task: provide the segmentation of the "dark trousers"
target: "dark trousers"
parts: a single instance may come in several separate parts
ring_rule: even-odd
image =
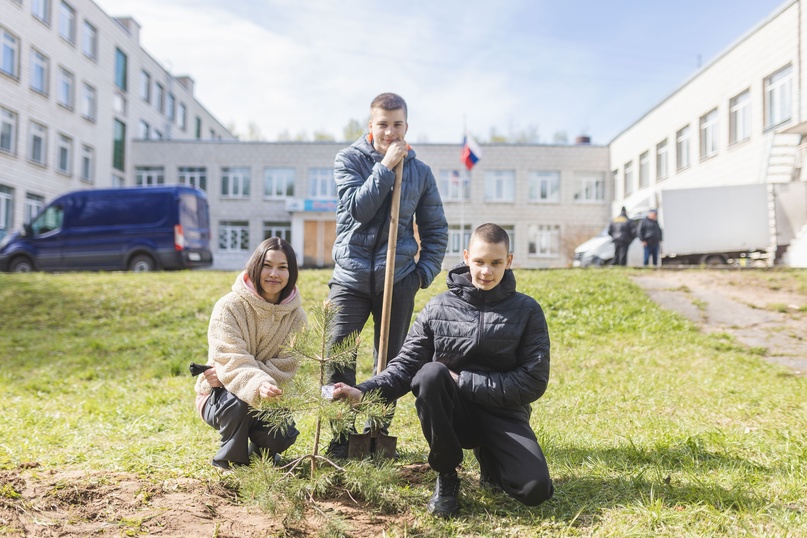
[[[383,294],[370,296],[359,293],[336,283],[331,283],[328,300],[333,305],[339,308],[333,327],[333,342],[337,343],[353,333],[360,333],[371,315],[374,325],[373,372],[377,371],[378,352],[380,336]],[[391,360],[400,351],[410,326],[414,309],[414,298],[420,286],[419,275],[414,271],[393,286],[392,302],[390,316],[387,361]],[[355,355],[353,365],[336,371],[329,371],[328,381],[332,383],[342,382],[352,386],[356,384]]]
[[[627,266],[627,259],[628,249],[631,243],[618,242],[614,242],[615,254],[612,263],[614,265]]]
[[[652,262],[654,266],[658,266],[659,248],[659,243],[652,243],[648,241],[644,247],[644,266],[647,266],[651,257],[652,257]]]
[[[333,282],[330,284],[329,301],[340,309],[334,320],[332,342],[337,343],[353,333],[360,333],[371,315],[374,321],[373,374],[377,371],[383,300],[383,294],[370,296],[359,293]],[[393,287],[390,317],[387,362],[398,354],[409,330],[414,309],[414,298],[420,286],[420,278],[414,270]],[[328,383],[342,382],[351,386],[356,386],[356,357],[354,353],[352,365],[339,369],[328,369]],[[392,413],[384,422],[380,430],[386,434],[393,417]],[[365,426],[365,431],[369,431],[369,424]]]
[[[430,447],[428,459],[430,466],[439,473],[452,473],[463,459],[463,449],[474,449],[482,469],[511,496],[526,505],[535,506],[552,497],[554,490],[545,458],[528,421],[518,416],[508,417],[497,414],[494,410],[471,403],[461,396],[456,383],[445,365],[437,362],[429,362],[413,377],[412,390],[423,433]]]
[[[249,464],[250,455],[254,453],[260,454],[266,452],[270,454],[281,453],[294,443],[299,433],[293,423],[289,425],[285,435],[259,419],[254,409],[224,388],[215,388],[202,409],[202,416],[206,423],[219,431],[221,438],[221,445],[212,462],[215,466],[227,469],[234,465],[244,465]]]

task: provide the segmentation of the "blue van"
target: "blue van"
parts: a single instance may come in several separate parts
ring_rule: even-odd
[[[208,203],[204,192],[188,186],[161,186],[77,191],[62,195],[54,200],[20,231],[6,236],[0,243],[0,270],[10,272],[89,270],[127,270],[136,271],[169,270],[208,266],[212,264]]]

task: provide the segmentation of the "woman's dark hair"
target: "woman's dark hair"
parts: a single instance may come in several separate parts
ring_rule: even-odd
[[[262,295],[263,290],[261,286],[261,280],[260,276],[266,254],[269,250],[282,250],[286,255],[289,274],[287,285],[281,290],[280,297],[281,302],[291,294],[296,284],[299,272],[297,262],[296,255],[291,245],[283,239],[277,237],[273,237],[263,241],[253,253],[247,263],[245,270],[249,278],[252,282],[258,295]]]

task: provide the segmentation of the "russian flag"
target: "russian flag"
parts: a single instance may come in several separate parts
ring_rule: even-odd
[[[474,140],[470,136],[466,135],[463,141],[463,146],[461,160],[469,171],[473,168],[473,166],[481,159],[481,150]]]

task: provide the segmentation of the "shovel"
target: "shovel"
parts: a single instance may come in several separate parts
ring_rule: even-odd
[[[382,303],[382,310],[377,368],[376,375],[386,369],[388,352],[390,316],[392,301],[392,292],[395,269],[395,257],[396,253],[403,167],[405,158],[402,158],[394,169],[395,179],[392,194],[384,287]],[[348,458],[362,458],[374,455],[386,458],[394,458],[396,453],[397,438],[383,433],[374,425],[368,433],[351,433],[349,437],[348,452]]]

